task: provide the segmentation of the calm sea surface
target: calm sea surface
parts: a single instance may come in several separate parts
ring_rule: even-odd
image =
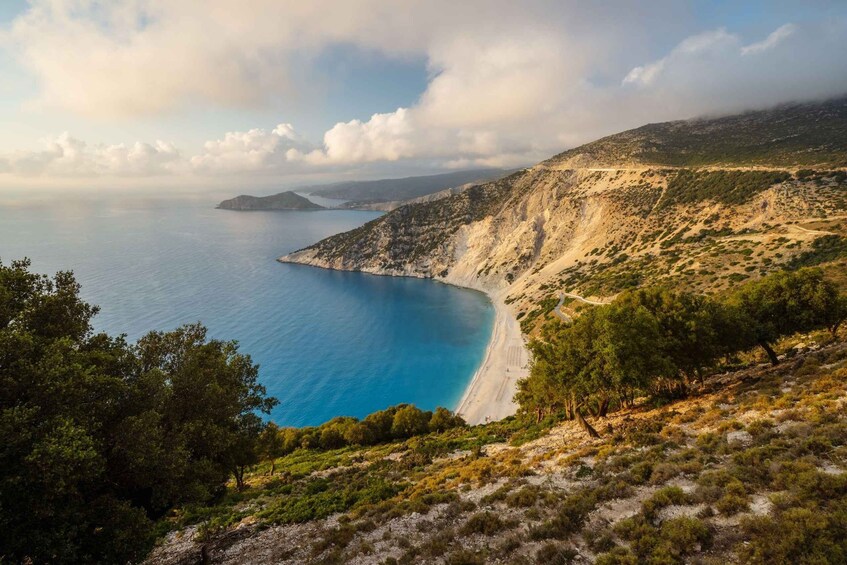
[[[85,299],[102,307],[94,322],[97,330],[127,334],[133,341],[150,330],[168,330],[185,323],[203,321],[213,337],[238,340],[242,349],[260,364],[261,382],[282,402],[271,417],[282,425],[313,425],[339,415],[360,416],[399,402],[410,402],[428,410],[440,405],[453,408],[482,359],[493,321],[493,308],[482,294],[425,280],[381,277],[276,263],[275,258],[335,233],[351,229],[377,217],[379,213],[355,211],[286,212],[236,212],[213,209],[220,197],[184,196],[165,199],[135,195],[33,197],[0,198],[0,258],[5,263],[24,256],[31,257],[34,271],[50,273],[60,270],[74,270]]]

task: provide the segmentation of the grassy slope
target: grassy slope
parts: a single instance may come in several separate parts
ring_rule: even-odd
[[[350,448],[324,453],[302,451],[278,460],[276,477],[267,477],[267,464],[253,471],[248,491],[231,494],[215,508],[182,512],[169,525],[184,528],[154,554],[153,563],[176,563],[200,552],[200,539],[216,562],[349,563],[417,562],[436,563],[565,563],[570,555],[610,562],[682,562],[696,557],[705,563],[800,561],[797,551],[837,554],[847,506],[847,343],[837,342],[814,352],[788,348],[801,340],[808,346],[824,336],[800,336],[782,345],[794,357],[775,369],[758,365],[713,377],[695,397],[660,408],[645,406],[595,422],[604,437],[591,441],[573,422],[542,431],[504,422],[365,449]]]

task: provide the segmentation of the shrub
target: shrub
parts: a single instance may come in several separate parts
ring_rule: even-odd
[[[616,547],[609,552],[598,555],[595,564],[598,565],[638,565],[639,561],[636,555],[628,548],[620,547]]]
[[[749,503],[746,496],[730,493],[723,496],[717,501],[715,503],[715,508],[724,515],[732,515],[739,512],[747,510],[749,507]]]
[[[520,537],[515,535],[510,535],[505,538],[497,547],[498,554],[507,554],[507,555],[512,553],[522,546],[522,541]]]
[[[470,517],[460,530],[461,535],[466,535],[479,534],[487,536],[493,535],[503,530],[506,526],[499,516],[490,512],[481,512]]]
[[[608,552],[615,548],[616,544],[614,538],[609,529],[603,529],[599,531],[595,529],[586,529],[582,534],[584,539],[590,550],[596,554],[604,552]]]
[[[650,483],[657,485],[662,484],[679,475],[681,471],[680,467],[673,463],[659,463],[653,467],[650,479]]]
[[[433,413],[428,425],[428,429],[433,432],[442,432],[451,428],[464,426],[465,424],[464,420],[459,416],[442,407],[438,407]]]
[[[371,427],[361,421],[348,427],[344,434],[344,440],[351,445],[368,445],[375,443],[376,435]]]
[[[536,501],[538,500],[539,490],[537,487],[527,486],[509,495],[506,499],[507,505],[511,507],[522,507],[527,508],[535,505]]]
[[[391,428],[391,436],[402,439],[427,433],[429,430],[429,422],[431,418],[431,414],[423,411],[412,405],[407,405],[398,409],[394,415]]]
[[[651,524],[646,521],[644,517],[639,515],[619,521],[614,527],[614,531],[624,540],[630,542],[632,551],[639,557],[643,558],[651,554],[653,550],[659,542],[658,532]]]
[[[847,504],[842,500],[829,512],[804,508],[791,508],[783,512],[778,512],[774,517],[760,516],[742,519],[741,528],[748,542],[738,547],[739,558],[745,563],[764,565],[772,563],[844,563],[847,556]]]
[[[660,528],[660,536],[663,541],[667,543],[675,555],[684,555],[690,553],[696,549],[698,545],[702,547],[707,545],[711,541],[712,533],[708,526],[698,519],[689,517],[680,517],[678,518],[670,519],[663,522]]]
[[[671,486],[660,489],[649,498],[642,503],[642,511],[645,517],[650,520],[654,519],[660,510],[668,506],[684,504],[688,503],[688,497],[681,488],[675,486]]]
[[[564,500],[556,516],[552,519],[538,526],[531,528],[529,533],[531,538],[536,540],[551,539],[563,539],[579,531],[582,527],[588,515],[596,506],[596,498],[593,493],[587,490],[583,490],[571,495]]]
[[[572,562],[579,554],[571,547],[564,547],[558,544],[552,543],[547,543],[538,550],[536,554],[536,562],[540,565],[566,565]]]
[[[478,552],[474,552],[469,550],[460,550],[449,555],[445,562],[448,565],[485,565],[486,561],[484,555]]]

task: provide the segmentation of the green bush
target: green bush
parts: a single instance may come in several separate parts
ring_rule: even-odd
[[[498,515],[491,512],[482,512],[474,515],[469,518],[459,531],[463,535],[479,534],[487,536],[491,536],[496,534],[506,528],[506,524],[501,519]]]
[[[727,204],[741,204],[750,200],[753,196],[775,184],[783,182],[789,179],[791,175],[782,171],[699,171],[688,169],[681,169],[669,182],[663,197],[659,204],[659,209],[678,204],[692,203],[704,200],[713,200]]]
[[[589,513],[596,507],[597,502],[595,494],[589,490],[581,490],[567,497],[562,502],[555,517],[537,526],[532,527],[529,532],[530,538],[535,540],[552,539],[564,539],[577,532],[581,529]]]
[[[598,555],[595,564],[598,565],[639,565],[638,557],[628,548],[621,547],[617,547],[608,552]]]
[[[834,506],[830,512],[823,509],[792,508],[776,513],[774,517],[760,516],[746,518],[740,523],[747,542],[738,547],[739,558],[745,563],[764,565],[774,563],[847,563],[847,502],[840,500]]]
[[[698,519],[689,517],[680,517],[667,520],[662,523],[660,529],[660,537],[665,542],[675,555],[679,556],[688,554],[699,548],[707,547],[712,538],[712,533],[708,526]]]
[[[536,563],[539,565],[566,565],[572,562],[579,554],[572,548],[553,543],[547,543],[536,552]]]
[[[655,518],[660,510],[671,505],[680,505],[689,503],[689,498],[682,489],[676,486],[669,486],[659,490],[642,503],[642,511],[645,517],[651,520]]]

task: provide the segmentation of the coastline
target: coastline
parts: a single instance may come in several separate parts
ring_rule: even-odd
[[[471,426],[502,419],[515,414],[518,406],[512,399],[517,390],[517,382],[528,375],[529,354],[518,322],[505,302],[505,290],[495,291],[459,275],[449,274],[445,277],[425,277],[413,271],[403,273],[381,271],[377,269],[346,269],[379,276],[426,278],[432,281],[481,292],[487,296],[495,309],[495,320],[482,362],[473,375],[454,410],[459,415]],[[279,262],[297,264],[338,271],[337,266],[309,255],[309,250],[300,250],[278,258]]]
[[[517,382],[528,374],[528,356],[519,324],[500,295],[486,292],[495,308],[495,320],[483,360],[467,386],[455,412],[464,418],[469,425],[474,425],[499,420],[514,414],[518,407],[512,398],[517,390]]]

